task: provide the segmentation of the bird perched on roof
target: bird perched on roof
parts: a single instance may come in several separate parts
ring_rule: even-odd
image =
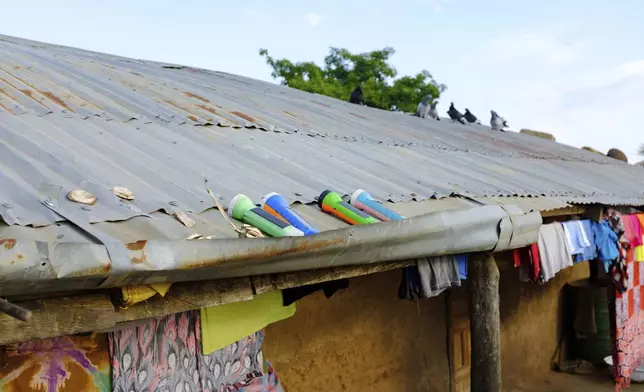
[[[462,114],[455,108],[453,102],[451,102],[449,110],[446,112],[453,121],[458,121],[463,124],[466,124],[465,119],[464,119]]]
[[[491,116],[490,125],[492,129],[493,130],[500,131],[504,131],[504,127],[508,127],[507,121],[504,118],[500,116],[493,110],[491,110]]]
[[[465,109],[464,118],[470,123],[480,123],[480,122],[475,115],[473,115],[467,108]]]
[[[362,105],[364,104],[363,97],[363,92],[361,88],[361,86],[357,86],[353,91],[350,96],[349,102],[352,103]]]
[[[431,107],[430,104],[432,97],[431,95],[427,95],[418,105],[416,114],[418,117],[425,118],[428,116]]]
[[[439,113],[438,112],[437,107],[438,101],[434,100],[431,104],[428,116],[438,121],[440,121]]]

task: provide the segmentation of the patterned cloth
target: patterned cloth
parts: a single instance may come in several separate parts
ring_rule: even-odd
[[[626,260],[628,275],[632,277],[630,287],[624,292],[614,291],[611,305],[615,304],[611,311],[611,330],[615,343],[613,349],[614,376],[616,384],[615,391],[619,391],[630,385],[630,379],[632,372],[644,361],[644,300],[644,263],[635,263],[633,257],[633,250],[628,250]]]
[[[267,362],[268,370],[267,374],[261,377],[255,378],[244,384],[240,383],[238,386],[238,392],[285,392],[285,391],[280,382],[276,372],[268,361]]]
[[[618,257],[611,262],[608,272],[617,291],[621,293],[625,292],[628,288],[629,283],[628,282],[629,277],[627,265],[627,253],[630,247],[626,234],[626,228],[621,214],[612,208],[607,208],[604,218],[609,224],[617,236]]]
[[[250,378],[262,376],[262,367],[263,359],[261,349],[263,338],[263,331],[257,332],[207,356],[202,356],[199,310],[171,315],[161,319],[153,319],[144,325],[114,332],[109,335],[110,354],[112,366],[113,392],[148,391],[196,392],[201,391],[238,391],[235,385]]]
[[[41,340],[37,339],[17,344],[8,345],[0,348],[0,390],[5,392],[14,391],[69,392],[83,391],[111,392],[107,334],[97,334],[89,336],[67,336]]]

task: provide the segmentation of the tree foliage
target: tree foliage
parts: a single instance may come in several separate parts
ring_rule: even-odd
[[[312,62],[300,62],[294,63],[287,59],[275,59],[269,55],[267,49],[260,49],[259,54],[266,59],[266,63],[272,68],[272,77],[279,80],[283,85],[309,92],[321,94],[344,100],[348,99],[351,93],[358,85],[362,86],[364,103],[368,106],[388,110],[397,109],[408,112],[414,112],[418,103],[428,94],[437,99],[446,89],[446,85],[437,83],[429,71],[423,70],[414,76],[404,76],[397,78],[397,71],[388,61],[395,52],[393,48],[387,47],[383,49],[361,54],[355,54],[345,49],[331,47],[329,54],[325,57],[323,68]]]

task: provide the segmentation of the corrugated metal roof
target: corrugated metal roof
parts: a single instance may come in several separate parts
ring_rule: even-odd
[[[88,210],[60,199],[61,207],[82,215],[94,223],[126,220],[136,216],[147,217],[156,210],[180,210],[201,213],[215,206],[202,182],[205,174],[225,205],[236,193],[245,193],[256,201],[273,190],[293,201],[309,203],[326,187],[347,193],[362,187],[378,198],[399,202],[461,194],[473,197],[521,196],[548,197],[580,203],[617,201],[621,204],[644,205],[644,169],[592,153],[526,135],[492,132],[485,126],[453,124],[447,121],[437,122],[360,106],[230,74],[131,59],[0,36],[0,178],[0,215],[8,224],[44,226],[63,219],[41,204],[40,184],[48,183],[62,186],[64,190],[84,188],[98,196],[100,203]],[[136,194],[135,202],[124,204],[108,191],[114,186],[126,186]]]

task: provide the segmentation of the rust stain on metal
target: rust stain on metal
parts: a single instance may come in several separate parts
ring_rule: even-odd
[[[252,251],[246,251],[233,255],[226,259],[212,260],[207,260],[186,264],[181,267],[181,269],[193,269],[239,260],[247,260],[271,258],[284,256],[289,254],[322,249],[335,245],[345,244],[346,240],[342,238],[323,241],[317,240],[311,240],[303,241],[294,247],[290,248],[273,247],[263,248]]]
[[[200,105],[196,105],[196,106],[213,114],[217,114],[217,110],[209,106],[205,105],[198,104]]]
[[[146,246],[147,242],[147,240],[140,240],[135,242],[126,244],[127,249],[135,251],[137,250],[141,250]]]
[[[59,105],[72,112],[74,111],[61,99],[52,93],[53,92],[39,90],[41,91],[38,91],[43,95],[47,97]]]
[[[232,111],[231,114],[233,114],[250,122],[254,122],[256,121],[253,117],[241,112],[237,111]]]
[[[33,98],[33,92],[31,90],[25,89],[21,89],[20,91],[24,94],[31,98]]]
[[[0,239],[0,245],[4,246],[4,248],[8,250],[13,249],[16,244],[16,240],[14,239]]]
[[[100,266],[92,268],[85,269],[80,271],[74,272],[69,275],[72,277],[89,276],[104,275],[110,272],[112,268],[110,262],[105,262]]]
[[[131,262],[135,264],[139,264],[143,263],[147,261],[147,256],[144,254],[143,253],[141,257],[133,256],[132,257]]]
[[[189,92],[184,92],[184,95],[188,97],[197,99],[203,102],[207,103],[211,102],[209,100],[196,94]]]
[[[198,118],[196,116],[192,115],[188,115],[187,117],[194,122],[198,122]]]

